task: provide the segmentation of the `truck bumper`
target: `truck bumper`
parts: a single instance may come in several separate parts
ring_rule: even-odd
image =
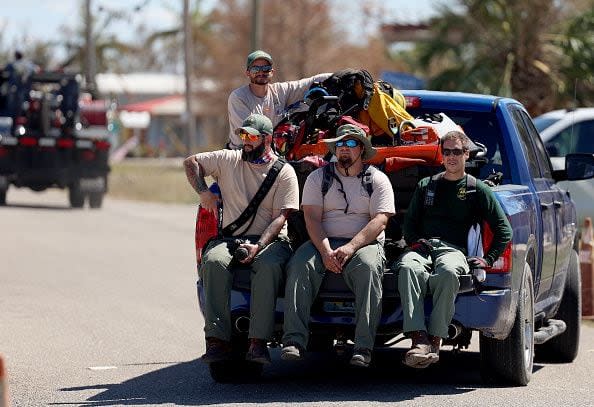
[[[512,301],[511,289],[499,289],[495,290],[486,290],[478,294],[472,293],[459,294],[455,302],[455,313],[453,319],[465,328],[479,331],[487,336],[502,339],[507,336],[514,321],[509,318],[516,313],[510,312]],[[314,325],[355,325],[354,313],[348,309],[349,305],[348,301],[324,301],[316,300],[313,305],[310,323]],[[395,298],[384,299],[379,331],[398,333],[402,328],[402,309],[399,299]],[[250,305],[250,293],[246,291],[231,290],[231,315],[249,315]],[[283,324],[284,298],[278,298],[276,305],[276,318],[277,324]],[[201,312],[204,313],[204,295],[202,287],[202,282],[198,279],[197,286],[197,293]],[[431,298],[425,301],[425,311],[428,316],[432,309]]]

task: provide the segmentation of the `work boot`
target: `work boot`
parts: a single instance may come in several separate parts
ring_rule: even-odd
[[[231,343],[220,339],[215,337],[206,338],[206,352],[201,358],[203,362],[208,363],[218,362],[230,360],[232,359],[232,352]]]
[[[437,360],[434,361],[437,362],[439,358],[439,354],[441,343],[441,337],[437,336],[429,335],[429,340],[431,344],[431,353],[433,353],[437,356]]]
[[[405,353],[404,364],[410,367],[417,368],[425,368],[438,360],[438,356],[433,352],[432,345],[428,338],[426,331],[414,331],[407,334],[411,337],[412,341],[411,349]]]
[[[282,360],[288,360],[293,361],[302,359],[304,351],[302,347],[295,343],[289,342],[282,348],[280,356]]]
[[[349,363],[351,365],[361,367],[369,367],[371,360],[371,350],[364,348],[355,348]]]
[[[262,364],[271,364],[271,358],[268,349],[266,340],[261,339],[249,338],[249,347],[248,351],[246,355],[246,360]]]

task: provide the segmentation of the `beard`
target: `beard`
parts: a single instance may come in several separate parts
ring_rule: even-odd
[[[353,161],[351,157],[349,156],[340,156],[337,161],[340,165],[341,167],[346,168],[350,167],[353,163]]]
[[[242,160],[248,162],[252,162],[259,158],[264,154],[265,148],[265,144],[263,141],[259,146],[254,148],[250,151],[246,151],[244,145],[242,148]]]
[[[267,75],[259,75],[254,78],[251,78],[250,81],[253,84],[261,85],[266,84],[270,82],[270,74],[265,74]]]

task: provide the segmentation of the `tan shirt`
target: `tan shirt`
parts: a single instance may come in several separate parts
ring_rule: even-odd
[[[229,139],[234,149],[243,144],[239,137],[234,133],[235,129],[239,128],[243,122],[250,114],[255,113],[265,115],[271,119],[273,126],[276,126],[283,117],[284,112],[287,107],[292,104],[303,99],[305,93],[315,81],[321,82],[329,77],[332,73],[324,73],[300,80],[285,82],[274,82],[269,84],[267,94],[263,97],[259,97],[253,94],[248,85],[245,85],[232,91],[228,99],[228,109],[230,132]]]
[[[321,191],[323,176],[323,168],[319,168],[308,176],[303,189],[302,205],[323,206],[322,226],[328,237],[352,238],[368,224],[372,217],[379,213],[385,213],[391,216],[395,213],[394,195],[391,184],[387,176],[380,171],[375,171],[372,178],[373,192],[370,197],[360,178],[355,176],[347,177],[343,176],[336,170],[336,174],[342,182],[346,196],[346,202],[343,193],[339,191],[340,183],[335,179],[324,198]],[[385,236],[384,231],[377,237],[378,241],[383,243]],[[348,201],[348,210],[345,215],[344,211]],[[327,165],[335,165],[331,163]]]
[[[275,161],[265,164],[254,164],[241,160],[241,150],[219,150],[212,152],[208,152],[196,154],[196,158],[204,170],[206,176],[212,176],[220,186],[223,202],[223,228],[237,219],[255,195],[266,176]],[[249,229],[245,231],[249,221],[241,227],[234,235],[261,235],[274,219],[280,215],[282,209],[299,209],[298,183],[295,172],[291,165],[285,164],[278,175],[273,185],[263,200],[258,209],[253,223]],[[286,222],[280,234],[287,235]]]

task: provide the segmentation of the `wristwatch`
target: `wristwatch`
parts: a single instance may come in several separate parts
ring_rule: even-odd
[[[257,247],[258,245],[259,251],[263,250],[266,246],[266,245],[259,241],[256,242]]]

